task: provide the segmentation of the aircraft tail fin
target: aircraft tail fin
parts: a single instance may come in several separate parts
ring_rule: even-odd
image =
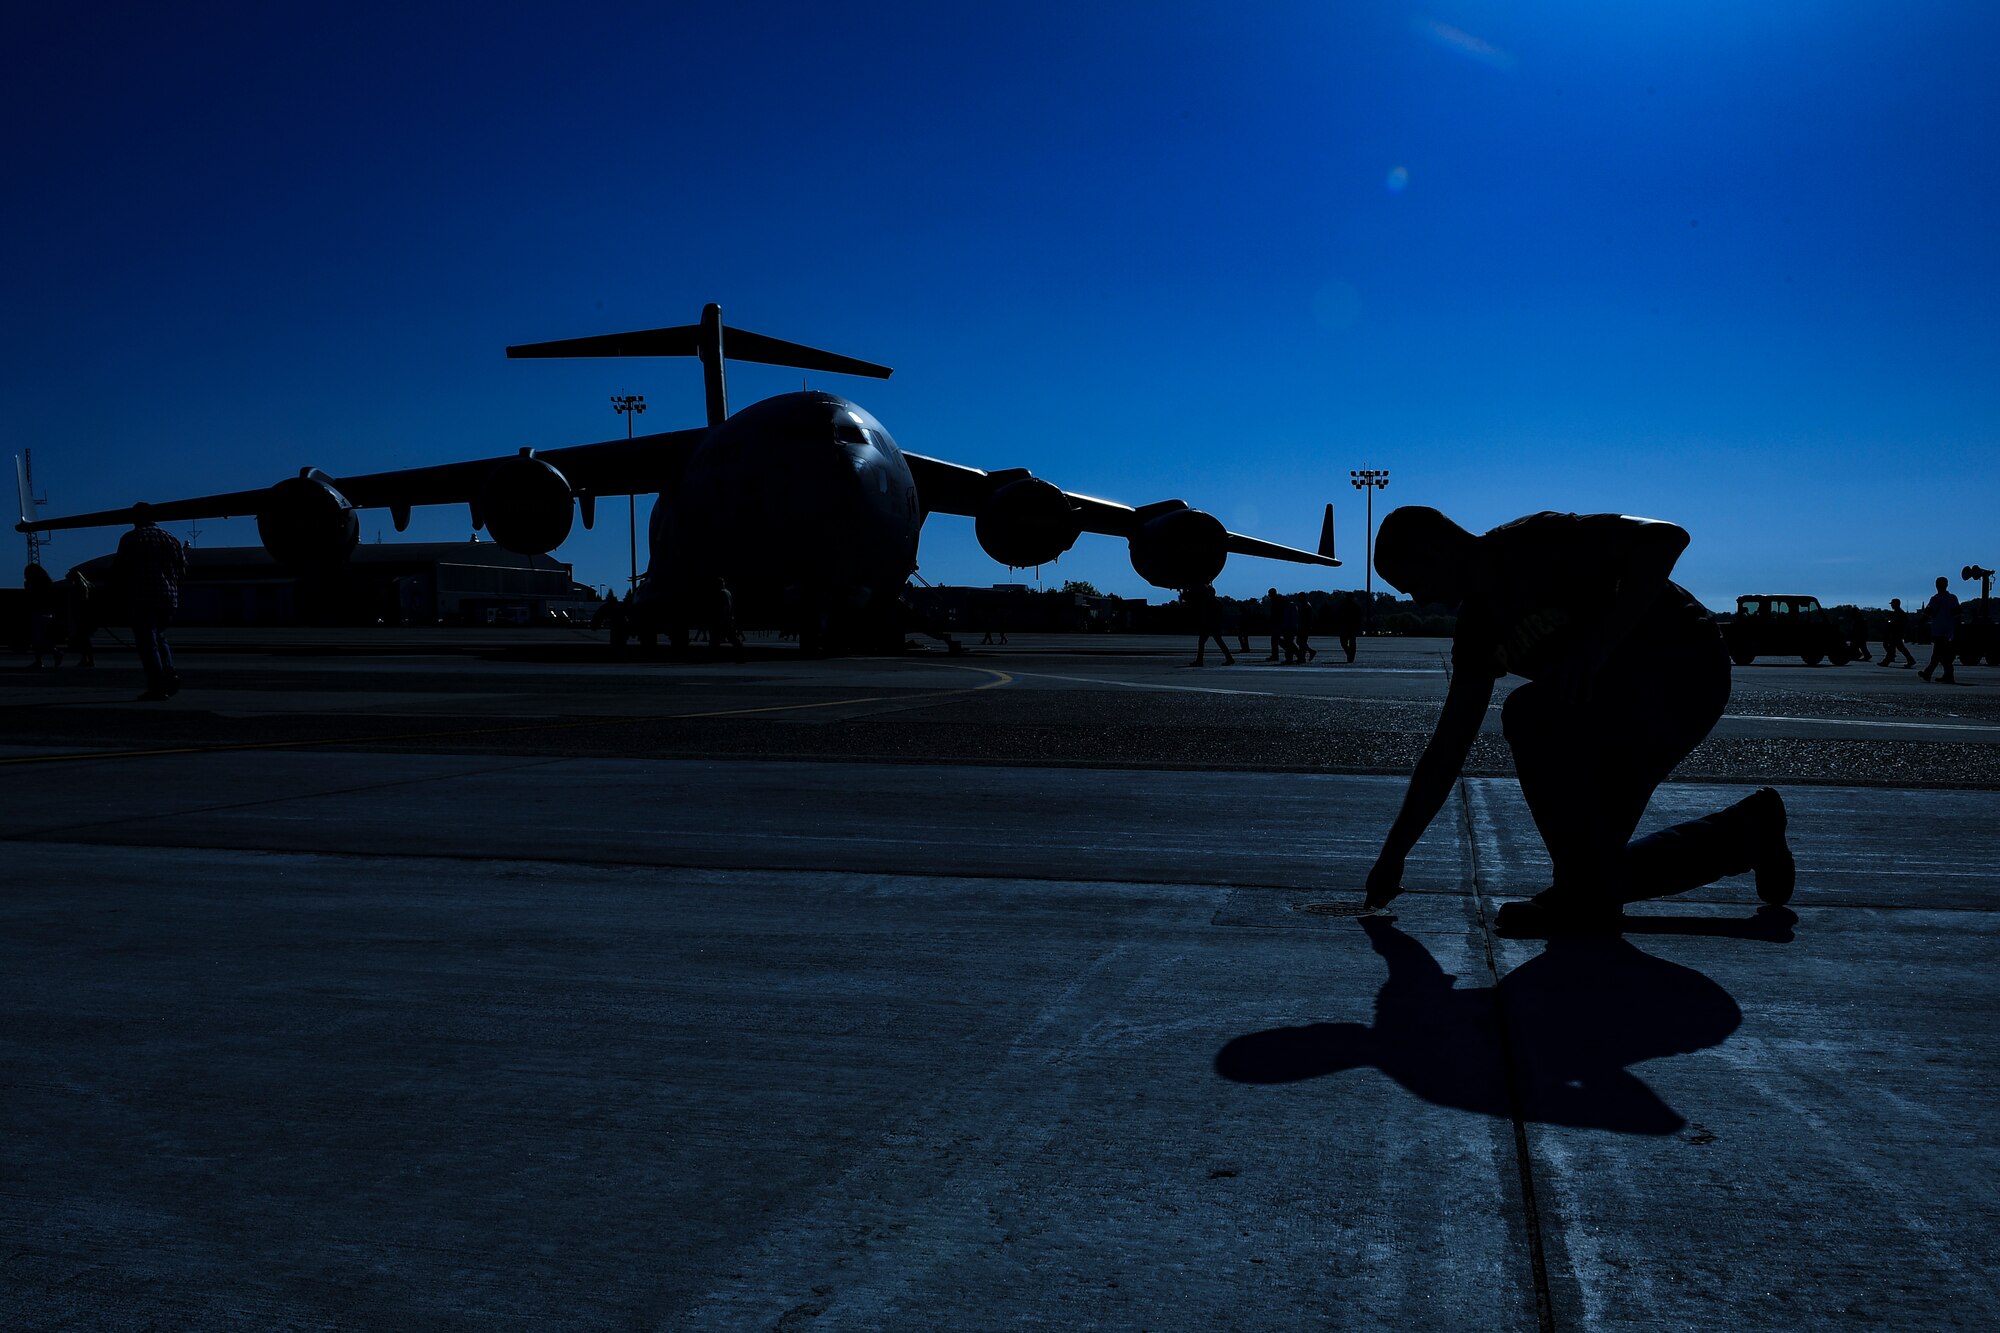
[[[1334,505],[1330,502],[1325,505],[1322,529],[1316,553],[1330,559],[1335,558]]]
[[[514,359],[541,358],[656,356],[697,356],[703,361],[709,424],[718,424],[727,417],[724,359],[886,379],[893,373],[890,367],[723,325],[719,304],[705,305],[699,324],[509,346],[505,355]]]

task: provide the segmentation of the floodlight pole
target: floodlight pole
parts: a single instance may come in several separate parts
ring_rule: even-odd
[[[636,415],[646,410],[643,395],[611,396],[615,412],[625,417],[628,427],[628,443],[633,437],[633,425]],[[636,496],[628,493],[628,542],[631,570],[629,580],[632,589],[636,589],[637,580],[636,559]]]
[[[1367,495],[1367,511],[1365,527],[1365,559],[1364,570],[1366,602],[1364,608],[1365,629],[1372,630],[1373,601],[1372,596],[1372,500],[1375,490],[1388,487],[1390,473],[1385,469],[1350,470],[1351,485],[1356,489],[1365,491]]]

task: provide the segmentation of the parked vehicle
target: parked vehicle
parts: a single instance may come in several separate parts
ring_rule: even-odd
[[[1734,616],[1723,628],[1725,643],[1735,664],[1748,665],[1760,656],[1798,656],[1808,666],[1830,661],[1837,666],[1852,662],[1854,654],[1847,637],[1814,596],[1790,594],[1752,594],[1738,597]]]

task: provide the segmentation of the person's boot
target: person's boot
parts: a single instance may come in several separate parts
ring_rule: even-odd
[[[1764,787],[1738,803],[1735,809],[1742,812],[1749,824],[1750,858],[1758,898],[1768,904],[1781,907],[1790,900],[1795,888],[1796,864],[1786,838],[1788,815],[1781,797],[1774,788]]]

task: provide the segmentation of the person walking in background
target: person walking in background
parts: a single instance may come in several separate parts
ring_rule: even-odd
[[[1347,591],[1335,612],[1334,628],[1347,662],[1351,664],[1356,660],[1357,638],[1361,623],[1361,611],[1359,603],[1352,591]]]
[[[1211,584],[1183,592],[1183,600],[1192,612],[1198,634],[1197,655],[1191,666],[1198,667],[1205,665],[1205,653],[1208,640],[1212,637],[1225,657],[1225,665],[1233,665],[1235,659],[1223,637],[1218,600]]]
[[[711,650],[718,655],[726,643],[733,647],[737,661],[744,661],[744,641],[737,627],[734,613],[733,596],[724,577],[718,576],[712,600],[709,634]]]
[[[1939,576],[1936,580],[1936,593],[1924,608],[1929,620],[1932,639],[1932,654],[1929,662],[1918,674],[1928,682],[1941,665],[1943,670],[1942,684],[1955,684],[1954,665],[1954,648],[1959,626],[1960,610],[1959,599],[1949,591],[1947,576]]]
[[[180,684],[165,633],[178,608],[180,586],[187,572],[186,550],[177,538],[155,525],[149,504],[141,502],[133,506],[134,526],[119,541],[114,561],[115,575],[126,596],[137,650],[147,678],[147,690],[137,698],[141,701],[161,701],[179,692]]]
[[[1905,641],[1907,630],[1907,614],[1903,608],[1899,598],[1892,598],[1884,629],[1883,655],[1879,665],[1886,667],[1894,666],[1896,654],[1900,651],[1905,659],[1904,668],[1914,667],[1915,663]]]
[[[78,666],[88,668],[95,666],[93,636],[98,624],[92,586],[79,568],[71,568],[63,584],[70,649],[78,655]]]
[[[1279,662],[1282,647],[1287,661],[1291,655],[1284,629],[1284,611],[1285,601],[1272,586],[1263,599],[1263,607],[1271,640],[1270,651],[1266,661]]]
[[[1298,602],[1288,597],[1280,597],[1279,618],[1284,655],[1283,664],[1298,664],[1304,660],[1298,645],[1298,635],[1300,622]]]
[[[591,622],[591,629],[606,629],[609,646],[614,655],[622,655],[627,647],[631,629],[626,607],[618,599],[614,592],[607,590],[604,599],[594,613]]]
[[[1872,654],[1868,646],[1868,639],[1865,621],[1859,609],[1855,608],[1847,612],[1848,637],[1855,660],[1866,662],[1872,661]]]
[[[1307,594],[1301,593],[1294,600],[1298,622],[1295,644],[1302,661],[1310,661],[1316,659],[1318,652],[1309,645],[1314,608]]]
[[[29,640],[34,657],[31,667],[37,669],[44,667],[44,655],[52,654],[55,667],[62,666],[63,652],[54,639],[55,614],[58,606],[58,595],[50,575],[40,564],[29,564],[24,568],[23,579]]]

